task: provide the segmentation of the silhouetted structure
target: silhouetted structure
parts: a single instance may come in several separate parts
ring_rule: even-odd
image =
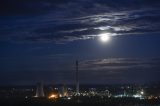
[[[76,95],[79,95],[79,77],[78,64],[78,59],[76,62]]]
[[[44,93],[43,88],[43,84],[41,83],[37,83],[37,86],[36,93],[35,97],[44,97],[45,96]]]
[[[64,85],[62,85],[59,90],[59,97],[67,97],[68,95],[68,91],[66,86]]]

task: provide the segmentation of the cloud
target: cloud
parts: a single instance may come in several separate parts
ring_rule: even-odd
[[[97,81],[97,82],[104,83],[126,83],[149,83],[149,81],[152,81],[159,80],[158,73],[159,75],[159,69],[160,59],[158,58],[109,58],[105,59],[98,59],[81,61],[79,66],[80,72],[80,78],[91,81],[95,79],[96,77]]]
[[[159,64],[160,66],[160,58],[107,58],[105,59],[80,60],[79,65],[79,74],[80,82],[81,84],[86,83],[94,84],[99,83],[97,84],[101,84],[111,83],[109,84],[118,83],[148,83],[152,81],[158,81],[160,80],[159,76],[160,72]],[[43,81],[46,83],[65,83],[69,84],[72,83],[73,85],[75,78],[75,64],[74,62],[70,62],[66,63],[64,59],[60,60],[61,57],[69,57],[66,59],[71,59],[70,54],[54,54],[52,55],[42,56],[38,56],[36,59],[35,55],[33,59],[31,56],[29,60],[28,56],[21,60],[25,60],[25,62],[19,60],[19,63],[18,63],[14,61],[18,59],[16,58],[11,58],[13,59],[7,58],[1,59],[2,62],[3,60],[2,67],[1,65],[2,71],[0,77],[0,83],[3,83],[2,84],[7,82],[7,85],[11,80],[13,85],[15,83],[20,83],[20,82],[24,84],[28,83],[32,84],[37,82],[39,81]],[[4,62],[5,59],[10,60],[9,62],[13,64],[11,65],[5,65]],[[7,80],[6,78],[7,75]]]
[[[97,71],[102,70],[118,70],[116,71],[120,70],[138,69],[137,68],[140,70],[150,69],[153,70],[157,68],[160,63],[160,62],[159,58],[146,58],[148,59],[142,58],[110,58],[106,59],[102,59],[92,60],[83,61],[81,64],[82,71],[83,70],[93,70]]]
[[[118,36],[126,35],[130,35],[137,34],[135,35],[144,34],[142,35],[153,33],[160,33],[160,19],[159,21],[160,15],[160,1],[156,0],[155,1],[147,0],[121,0],[123,1],[115,0],[60,0],[34,0],[36,1],[28,0],[22,1],[18,0],[12,1],[14,0],[7,0],[0,4],[0,18],[1,26],[0,32],[1,36],[0,37],[2,41],[6,41],[11,40],[11,41],[42,42],[68,42],[78,40],[83,40],[90,39],[95,37],[99,34],[103,32],[107,32],[116,34]]]

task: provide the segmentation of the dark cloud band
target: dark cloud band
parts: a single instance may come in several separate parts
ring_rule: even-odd
[[[159,33],[160,29],[160,19],[159,21],[160,15],[160,1],[158,0],[153,1],[149,0],[121,0],[123,1],[115,0],[60,0],[39,0],[33,1],[29,0],[25,1],[15,0],[5,0],[0,5],[0,21],[1,23],[0,28],[1,40],[6,41],[10,40],[15,41],[29,41],[58,42],[62,42],[78,40],[83,40],[93,38],[97,36],[101,33],[114,33],[114,35],[126,35],[155,33]]]

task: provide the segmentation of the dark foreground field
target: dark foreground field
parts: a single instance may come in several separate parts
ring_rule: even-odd
[[[6,99],[2,98],[0,100],[0,106],[86,106],[84,105],[89,106],[160,106],[160,99],[152,100],[142,100],[131,98],[99,98],[91,97],[93,98],[84,97],[82,98],[78,98],[80,99],[74,98],[70,100],[62,99],[51,100],[46,98],[24,98],[26,99],[18,98],[10,98]]]

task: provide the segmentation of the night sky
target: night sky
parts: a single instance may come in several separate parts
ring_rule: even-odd
[[[73,84],[75,77],[75,61],[79,59],[79,75],[81,84],[112,84],[135,83],[141,84],[145,83],[160,82],[160,0],[3,0],[0,4],[0,85],[11,85],[18,84],[16,85],[34,84],[37,82],[42,81],[47,84],[59,84],[57,83],[66,84]],[[110,40],[106,42],[102,42],[100,38],[101,33],[110,37]]]

